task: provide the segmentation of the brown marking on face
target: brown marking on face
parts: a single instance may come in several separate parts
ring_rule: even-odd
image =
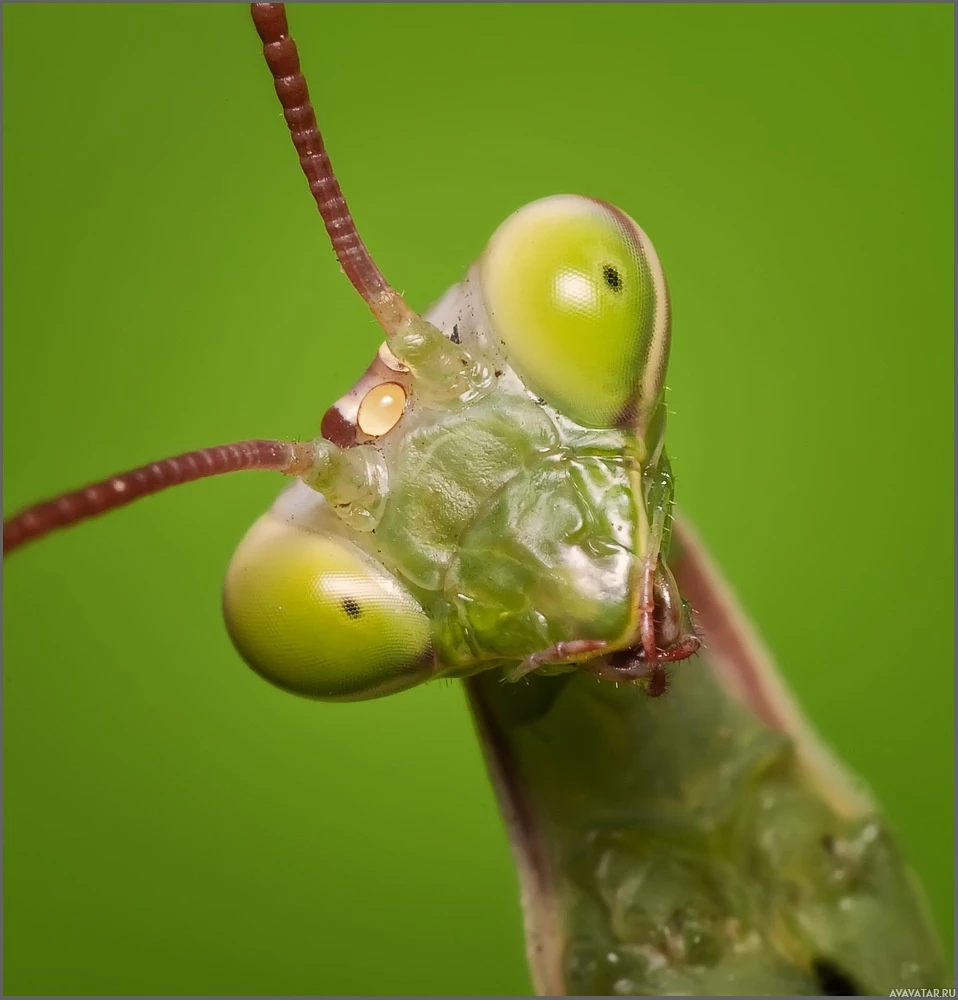
[[[324,414],[321,424],[321,434],[323,438],[342,448],[349,448],[356,444],[357,432],[356,424],[346,420],[339,408],[334,404]]]

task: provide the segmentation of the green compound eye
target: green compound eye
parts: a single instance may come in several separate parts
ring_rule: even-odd
[[[667,360],[669,335],[669,304],[664,275],[650,241],[633,221],[613,207],[584,197],[560,196],[537,201],[515,213],[496,231],[479,262],[484,300],[496,336],[503,343],[510,362],[531,390],[571,418],[588,426],[634,425],[650,412],[660,394]]]
[[[348,701],[377,697],[402,690],[426,680],[433,672],[430,623],[417,602],[391,574],[344,538],[300,530],[267,514],[254,524],[232,558],[224,590],[224,616],[237,651],[258,674],[287,691],[322,700]]]

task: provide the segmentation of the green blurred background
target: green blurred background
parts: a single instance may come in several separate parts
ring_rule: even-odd
[[[670,437],[680,498],[763,631],[813,720],[882,799],[928,889],[943,936],[951,942],[953,887],[952,7],[948,5],[639,5],[601,6],[300,6],[290,14],[337,170],[366,239],[388,277],[422,308],[458,278],[505,215],[536,196],[569,191],[595,194],[628,210],[654,238],[670,278],[675,312]],[[65,994],[503,994],[528,992],[512,863],[460,691],[448,682],[368,705],[315,705],[274,691],[240,665],[219,619],[219,584],[234,545],[281,485],[267,474],[196,483],[23,551],[4,571],[5,992]],[[167,453],[248,436],[311,436],[324,410],[364,369],[380,337],[334,262],[297,167],[245,7],[234,5],[4,6],[4,510]]]

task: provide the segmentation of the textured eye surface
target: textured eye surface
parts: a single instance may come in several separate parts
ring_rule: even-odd
[[[258,674],[287,691],[319,699],[356,700],[393,693],[425,680],[432,672],[429,621],[414,598],[382,567],[344,539],[303,531],[266,514],[254,525],[233,556],[224,590],[224,611],[228,630],[239,653]]]
[[[496,337],[503,343],[510,362],[529,388],[575,421],[592,426],[633,423],[639,410],[650,408],[661,387],[668,347],[668,300],[664,277],[652,245],[634,222],[616,209],[585,197],[561,196],[540,200],[515,213],[495,232],[480,261],[483,296]]]

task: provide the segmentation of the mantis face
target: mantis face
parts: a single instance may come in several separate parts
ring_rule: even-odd
[[[671,475],[664,447],[664,377],[669,347],[669,304],[664,274],[652,244],[638,226],[620,210],[586,197],[558,196],[531,204],[505,220],[467,276],[423,320],[408,320],[382,347],[361,381],[325,415],[320,463],[249,532],[231,564],[224,593],[225,618],[237,649],[255,670],[281,687],[316,698],[355,699],[391,693],[436,676],[461,676],[504,665],[514,680],[533,671],[586,670],[601,678],[642,682],[651,693],[662,693],[664,663],[686,658],[699,644],[666,562],[672,499]]]
[[[533,672],[588,671],[600,679],[640,683],[654,696],[666,688],[665,664],[688,658],[700,645],[667,563],[673,490],[665,443],[664,379],[669,347],[669,302],[664,275],[651,242],[629,216],[605,203],[574,196],[544,199],[514,214],[496,232],[478,263],[425,319],[414,313],[378,270],[356,228],[326,153],[282,5],[253,4],[251,12],[296,151],[341,267],[382,328],[387,340],[357,386],[325,414],[321,437],[310,443],[258,440],[192,452],[125,473],[26,509],[4,523],[5,553],[46,533],[184,481],[247,468],[272,468],[300,480],[248,533],[231,563],[224,592],[224,617],[237,650],[260,675],[287,690],[319,699],[352,700],[389,694],[438,676],[462,676],[503,667],[513,681]]]

